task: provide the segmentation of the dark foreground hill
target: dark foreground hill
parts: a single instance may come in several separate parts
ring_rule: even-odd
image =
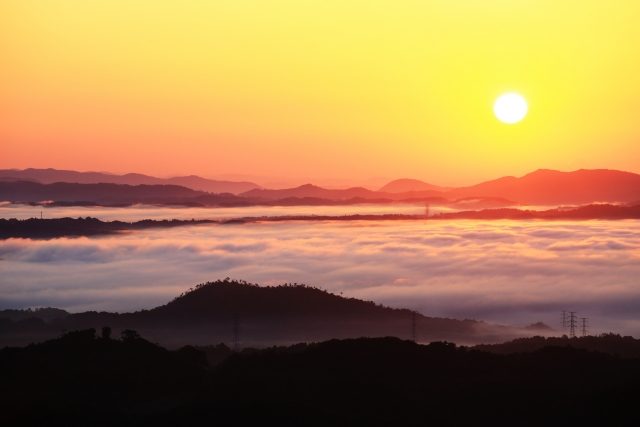
[[[344,298],[316,288],[299,285],[265,287],[226,279],[200,285],[163,306],[131,313],[86,312],[73,314],[47,321],[36,317],[14,321],[0,314],[0,345],[22,345],[55,337],[65,330],[110,327],[117,331],[134,328],[153,341],[172,348],[184,345],[206,345],[219,342],[231,343],[239,340],[241,345],[261,346],[325,340],[335,338],[395,336],[403,338],[412,338],[415,322],[415,334],[418,341],[446,340],[461,343],[498,342],[523,335],[523,331],[472,320],[459,320],[424,316],[406,309],[395,309],[352,298]],[[536,332],[527,331],[526,335],[532,335]]]
[[[98,339],[93,330],[75,332],[43,344],[0,350],[2,418],[5,425],[62,425],[66,426],[117,425],[210,425],[349,426],[568,425],[638,425],[640,414],[637,410],[640,379],[640,358],[623,359],[605,354],[566,347],[547,347],[531,352],[503,355],[474,350],[440,342],[424,345],[392,338],[336,340],[314,344],[256,350],[233,354],[215,367],[209,366],[202,352],[192,347],[169,351],[143,340],[134,331],[127,331],[121,340],[112,339],[108,332]]]

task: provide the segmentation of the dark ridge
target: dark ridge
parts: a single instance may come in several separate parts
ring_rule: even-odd
[[[497,209],[488,209],[477,211],[467,211],[442,213],[429,218],[431,219],[482,219],[480,220],[503,219],[523,220],[530,219],[555,220],[577,220],[600,219],[636,219],[640,218],[640,205],[631,206],[604,204],[593,204],[584,206],[552,209],[540,211],[532,210],[525,210],[505,208]]]
[[[306,215],[272,216],[235,218],[221,221],[226,224],[235,224],[257,222],[308,221],[382,221],[405,220],[448,220],[463,219],[496,220],[504,219],[519,220],[575,220],[608,219],[612,220],[623,219],[640,219],[640,205],[631,206],[604,204],[595,204],[576,207],[556,208],[542,211],[505,208],[441,213],[432,216],[399,214],[362,214],[335,216],[331,215]]]
[[[474,346],[473,348],[482,351],[500,354],[528,353],[540,350],[546,347],[568,347],[609,354],[626,358],[640,358],[640,340],[632,337],[609,333],[596,336],[589,336],[569,338],[566,335],[561,337],[537,337],[520,338],[507,342],[496,344],[486,344]]]
[[[33,218],[22,220],[0,218],[0,239],[13,238],[44,238],[89,236],[115,234],[123,231],[173,227],[188,225],[198,225],[215,223],[211,220],[143,220],[135,222],[112,221],[106,222],[92,217],[80,218],[70,218],[43,219]]]
[[[601,204],[569,208],[560,208],[542,211],[510,209],[487,209],[479,211],[469,211],[442,213],[433,216],[396,214],[362,214],[335,216],[331,215],[302,215],[250,217],[236,218],[224,220],[143,220],[131,223],[120,221],[103,222],[95,218],[66,218],[44,219],[33,218],[24,220],[0,218],[0,239],[15,237],[32,238],[49,238],[69,236],[87,236],[117,233],[121,231],[218,223],[223,224],[239,224],[259,222],[312,221],[367,221],[450,220],[462,219],[493,220],[507,219],[512,220],[581,220],[600,219],[607,220],[640,219],[640,205],[630,206]]]
[[[640,359],[619,357],[570,347],[546,347],[526,353],[497,354],[440,342],[423,345],[388,337],[351,339],[237,352],[223,346],[201,349],[188,346],[175,351],[168,351],[142,338],[133,330],[124,331],[119,340],[107,328],[97,337],[94,329],[71,332],[55,340],[22,348],[0,349],[0,374],[2,378],[3,422],[9,425],[248,425],[318,426],[337,425],[395,426],[520,425],[637,425],[640,419],[637,407]],[[214,368],[207,362],[215,358]]]

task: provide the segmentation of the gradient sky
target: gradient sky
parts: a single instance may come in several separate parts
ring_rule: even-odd
[[[509,174],[519,175],[541,167],[566,170],[606,167],[640,172],[640,3],[636,0],[438,0],[427,1],[239,0],[193,1],[181,0],[1,0],[0,15],[0,167],[49,167],[120,172],[137,171],[161,176],[192,173],[208,176],[235,174],[360,182],[375,177],[414,177],[445,185],[458,185]],[[514,89],[529,101],[530,114],[518,125],[503,125],[493,117],[492,103],[500,93]]]

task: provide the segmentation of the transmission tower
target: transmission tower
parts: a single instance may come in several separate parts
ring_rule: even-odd
[[[430,213],[430,206],[427,202],[425,205],[425,218],[428,218]]]
[[[581,323],[581,335],[584,337],[588,335],[588,318],[584,317],[582,317],[581,319],[580,317]]]
[[[575,338],[576,336],[577,319],[576,312],[570,310],[569,315],[569,335],[571,338]]]

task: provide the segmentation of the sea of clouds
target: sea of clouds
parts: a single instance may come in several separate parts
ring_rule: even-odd
[[[197,283],[227,277],[267,284],[294,282],[310,284],[347,296],[369,299],[388,305],[416,309],[427,315],[480,319],[507,324],[524,325],[541,320],[558,329],[561,310],[574,310],[581,316],[589,317],[593,332],[613,331],[640,336],[640,221],[458,221],[317,222],[261,223],[229,225],[205,225],[143,231],[96,238],[66,238],[47,240],[11,239],[0,241],[0,308],[54,306],[76,311],[91,309],[125,311],[152,307],[166,302]]]

